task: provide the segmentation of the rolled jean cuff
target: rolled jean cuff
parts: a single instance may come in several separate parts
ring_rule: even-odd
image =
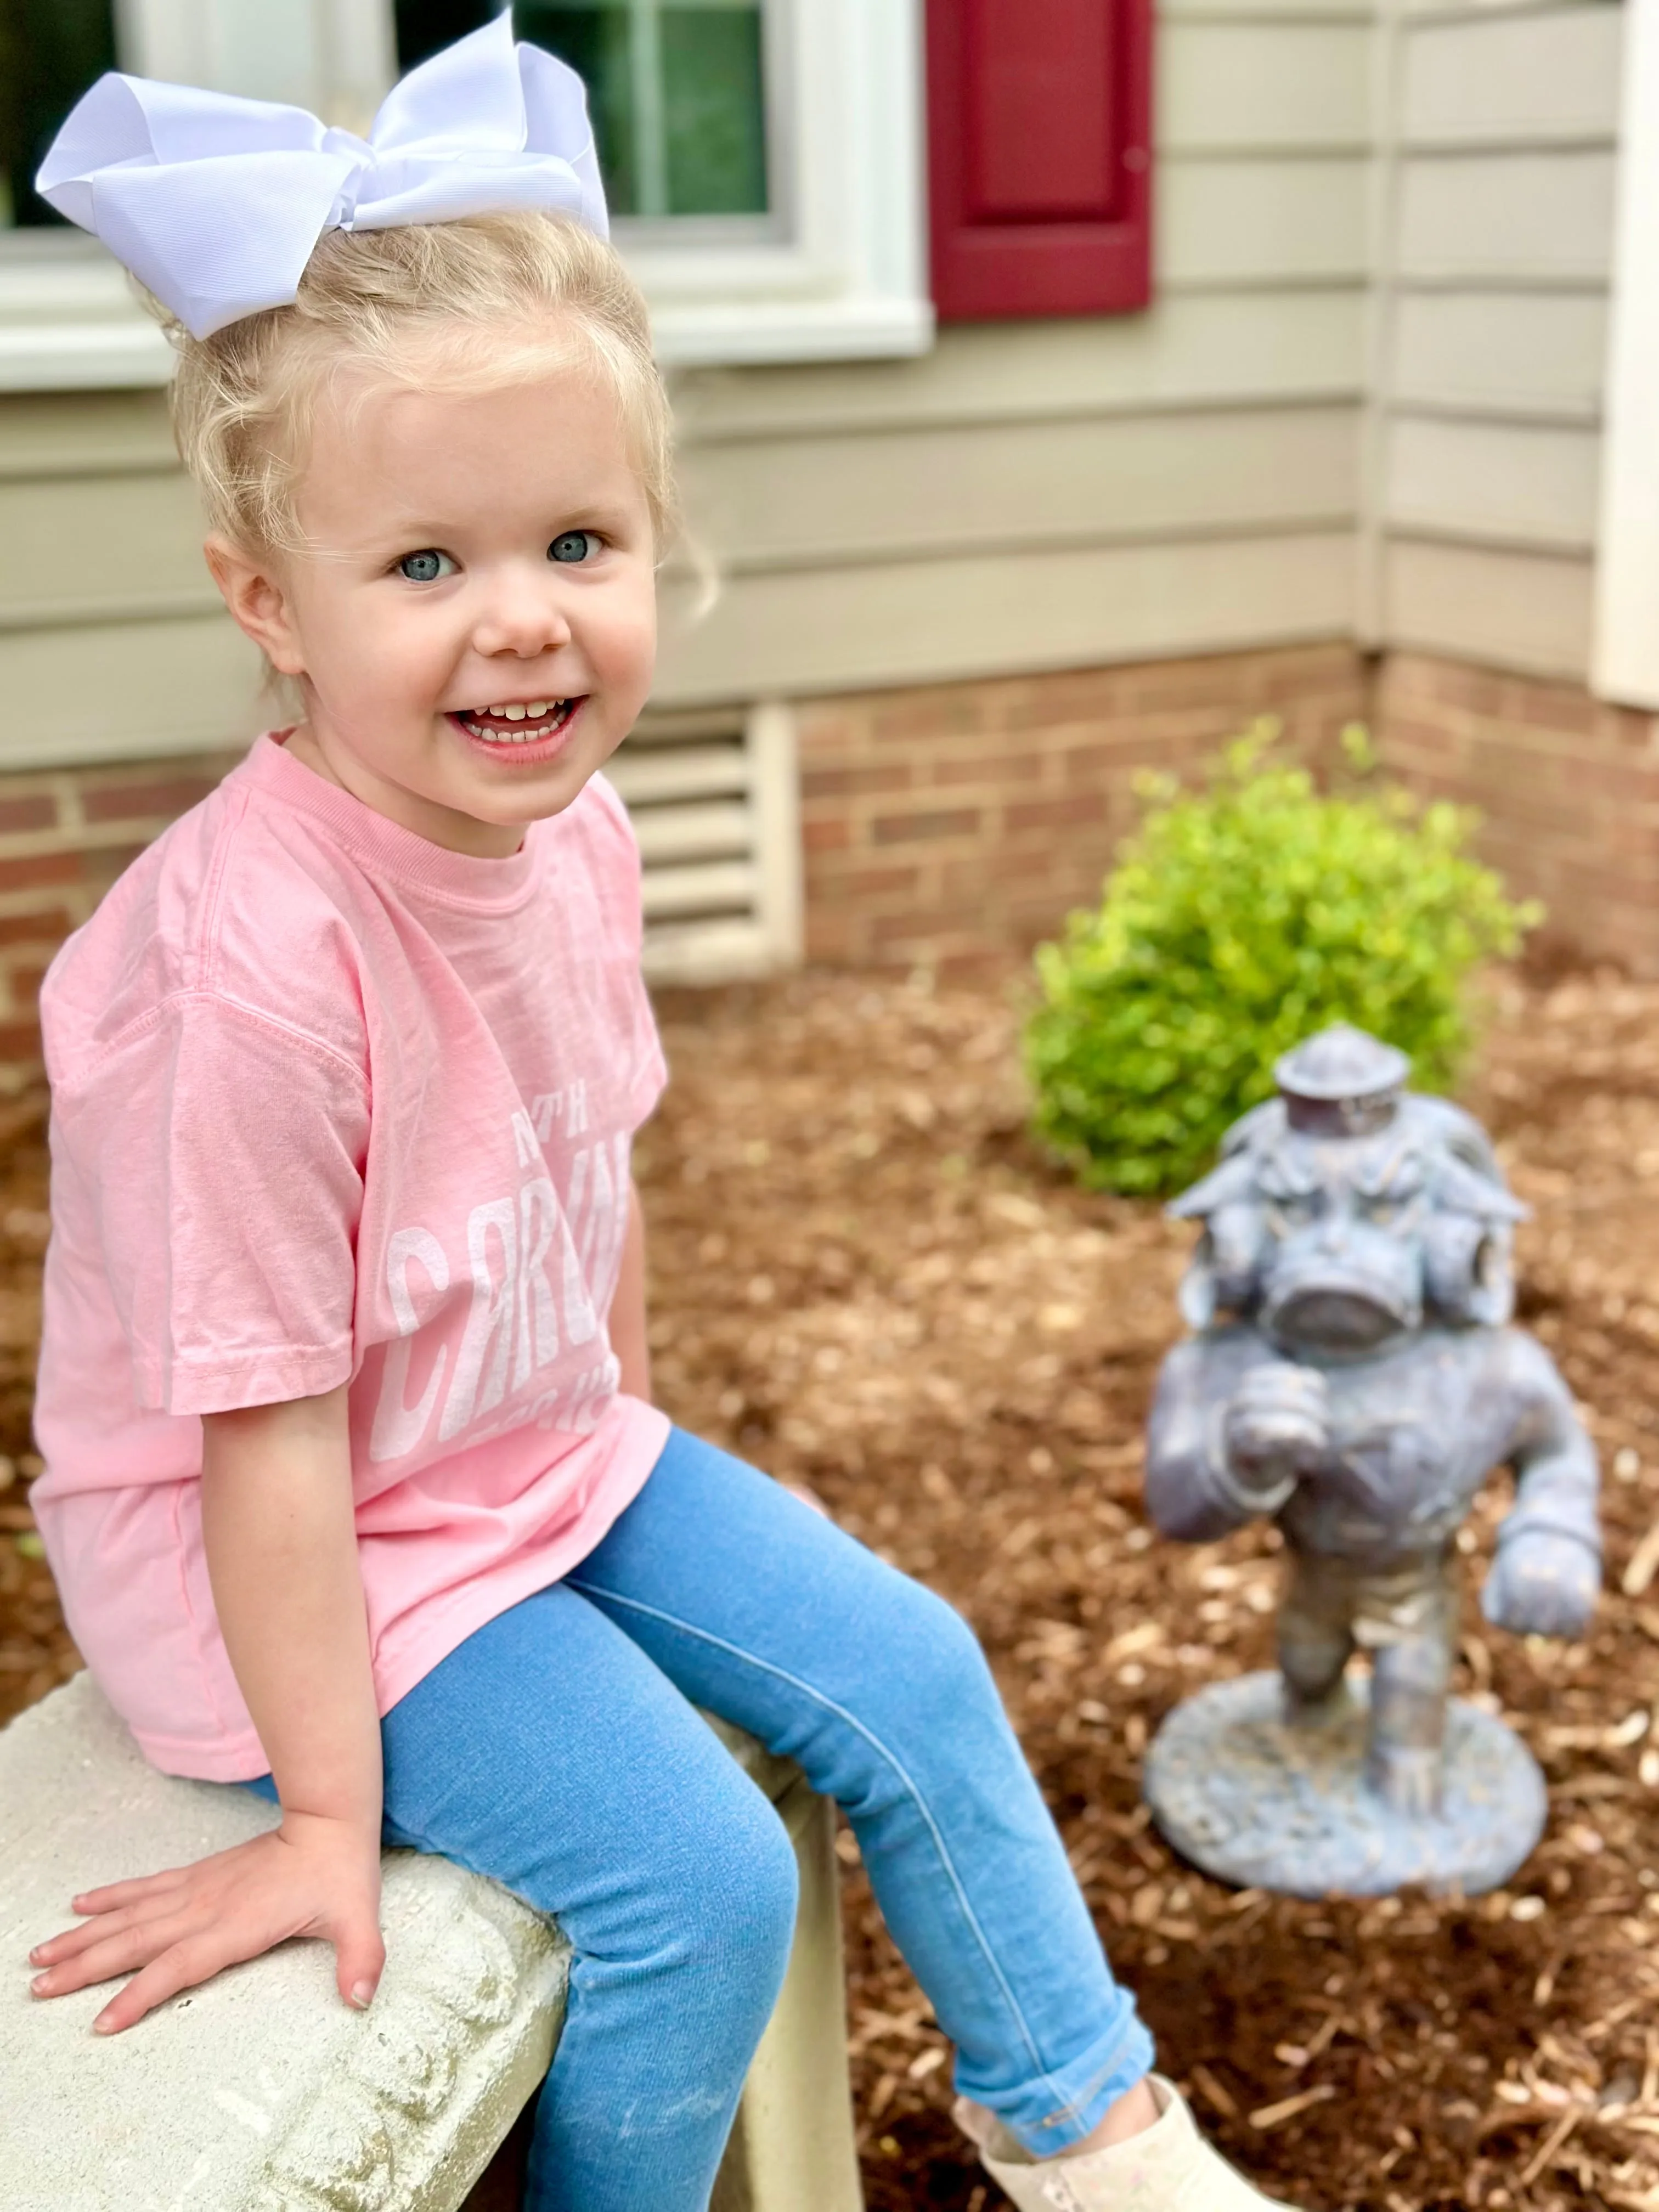
[[[957,2092],[994,2114],[1024,2148],[1040,2158],[1054,2154],[1090,2135],[1110,2106],[1150,2073],[1155,2055],[1152,2039],[1124,1993],[1121,2012],[1109,2028],[1069,2064],[1036,2075],[1013,2087],[994,2087],[977,2083],[959,2055],[955,2076]]]

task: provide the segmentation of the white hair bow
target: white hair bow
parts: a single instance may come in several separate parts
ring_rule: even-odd
[[[366,141],[297,108],[107,72],[67,117],[37,177],[37,190],[59,212],[96,235],[199,339],[250,313],[293,301],[312,248],[327,228],[378,229],[519,207],[567,211],[603,237],[609,234],[604,197],[581,79],[567,65],[531,44],[515,44],[505,14],[416,67],[386,97]]]

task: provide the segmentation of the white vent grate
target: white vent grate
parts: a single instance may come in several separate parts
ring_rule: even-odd
[[[754,976],[799,963],[802,952],[800,836],[793,716],[781,702],[766,702],[750,708],[647,713],[611,761],[608,772],[629,810],[642,852],[646,971],[653,982],[703,983]]]

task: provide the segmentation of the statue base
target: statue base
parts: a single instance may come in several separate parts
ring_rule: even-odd
[[[1448,1706],[1443,1805],[1437,1815],[1396,1812],[1370,1787],[1364,1776],[1369,1711],[1369,1681],[1354,1676],[1328,1716],[1292,1724],[1285,1719],[1282,1681],[1277,1672],[1260,1672],[1209,1686],[1170,1713],[1147,1752],[1143,1793],[1166,1840],[1205,1872],[1225,1881],[1306,1898],[1382,1895],[1410,1884],[1472,1895],[1501,1886],[1520,1868],[1542,1834],[1548,1808],[1543,1775],[1528,1750],[1502,1721],[1455,1698]]]

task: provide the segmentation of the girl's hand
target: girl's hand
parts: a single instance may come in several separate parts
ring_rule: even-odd
[[[234,1963],[256,1957],[291,1936],[322,1938],[334,1944],[339,1994],[361,2009],[371,2001],[383,1970],[386,1953],[379,1925],[380,1867],[379,1837],[341,1818],[287,1813],[280,1827],[186,1867],[112,1885],[74,1898],[72,1910],[90,1916],[79,1926],[34,1948],[30,1964],[46,1968],[30,1984],[36,1996],[58,1996],[125,1972],[134,1977],[94,2021],[95,2032],[111,2034],[129,2027],[155,2007]]]
[[[823,1517],[829,1519],[832,1518],[828,1505],[814,1489],[804,1483],[784,1480],[780,1485],[783,1489]]]

